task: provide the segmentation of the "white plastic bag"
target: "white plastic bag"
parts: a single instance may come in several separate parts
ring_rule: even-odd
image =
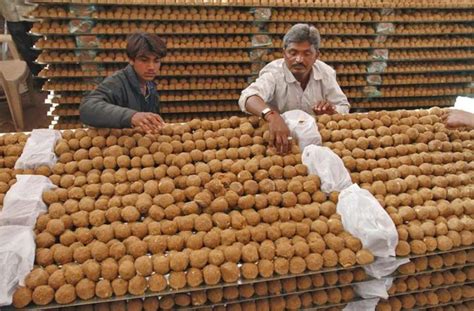
[[[33,130],[24,147],[22,154],[15,164],[15,169],[32,169],[44,165],[51,167],[57,162],[57,158],[54,152],[54,150],[57,140],[61,138],[61,135],[59,131],[47,129],[36,129]]]
[[[329,193],[333,191],[341,191],[352,185],[352,180],[340,157],[327,147],[323,147],[312,145],[310,145],[303,149],[302,160],[303,164],[307,166],[309,173],[319,176],[321,180],[321,190],[326,193]]]
[[[410,260],[407,258],[385,257],[378,257],[374,262],[364,267],[364,271],[365,270],[367,274],[378,279],[386,276],[391,274],[400,266],[409,262]]]
[[[28,273],[32,270],[35,256],[35,243],[32,228],[24,226],[1,226],[0,231],[0,306],[12,304],[12,296],[18,284],[22,286],[24,285],[24,279]]]
[[[17,181],[9,190],[5,195],[3,208],[0,214],[0,226],[11,225],[29,226],[32,227],[35,225],[37,217],[42,213],[47,211],[47,207],[42,198],[43,192],[57,187],[46,177],[39,175],[16,175]]]
[[[356,183],[352,185],[340,193],[336,211],[341,215],[343,226],[346,230],[354,236],[360,239],[365,248],[369,249],[375,256],[384,257],[395,256],[395,251],[398,241],[398,233],[392,220],[372,194],[368,191],[360,188]]]
[[[374,298],[372,299],[367,299],[351,302],[347,304],[343,311],[374,311],[380,299],[378,298]]]
[[[306,146],[311,145],[322,145],[322,140],[317,126],[314,117],[307,113],[301,110],[292,110],[281,114],[286,123],[290,131],[292,137],[297,138],[300,149],[303,150]]]
[[[380,298],[387,299],[389,295],[388,294],[387,290],[391,287],[393,282],[393,278],[389,277],[383,279],[377,280],[372,280],[355,284],[353,286],[354,290],[360,297],[365,298]]]

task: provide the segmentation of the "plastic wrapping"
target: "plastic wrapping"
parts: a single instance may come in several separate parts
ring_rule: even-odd
[[[393,23],[379,23],[378,25],[377,23],[376,30],[377,34],[391,34],[395,32],[395,27]]]
[[[380,299],[378,298],[374,298],[372,299],[366,299],[348,303],[344,309],[342,310],[345,311],[368,311],[375,310],[376,307]]]
[[[311,145],[322,145],[322,139],[320,134],[316,123],[314,117],[307,113],[303,111],[299,110],[294,110],[283,113],[282,116],[286,123],[291,133],[291,136],[298,140],[298,145],[302,151],[306,146]]]
[[[389,50],[387,49],[374,49],[371,56],[373,58],[371,59],[380,60],[388,60],[389,58]]]
[[[79,62],[83,62],[94,61],[97,55],[97,51],[93,50],[75,50],[75,54],[77,58],[78,57]]]
[[[386,67],[387,67],[387,63],[385,62],[372,62],[367,68],[367,72],[370,73],[380,73],[384,72]]]
[[[80,48],[84,47],[85,48],[95,48],[99,47],[99,44],[100,40],[97,36],[93,35],[85,35],[81,36],[76,36],[76,46]]]
[[[269,46],[272,45],[272,41],[270,36],[266,35],[253,35],[252,38],[252,46],[257,47],[265,46]]]
[[[69,23],[69,30],[71,34],[78,33],[89,33],[92,29],[94,26],[94,22],[91,20],[71,20]]]
[[[365,298],[380,298],[387,299],[389,295],[388,294],[387,290],[391,287],[393,282],[393,278],[389,277],[384,279],[376,280],[372,280],[365,282],[358,283],[353,285],[354,290],[360,297]]]
[[[252,61],[259,61],[261,60],[263,56],[267,55],[268,53],[267,49],[255,49],[250,51],[249,56]]]
[[[382,83],[382,79],[381,75],[368,75],[366,79],[367,83],[371,85],[381,85]]]
[[[352,181],[350,176],[342,161],[331,149],[314,145],[310,145],[304,148],[302,156],[302,161],[308,168],[309,173],[319,176],[321,180],[321,190],[326,193],[329,193],[335,191],[341,191],[352,185]]]
[[[363,92],[365,96],[370,97],[380,97],[382,95],[381,91],[376,88],[378,87],[372,86],[366,86],[363,88]]]
[[[352,185],[340,193],[336,211],[341,215],[343,226],[346,230],[354,236],[360,239],[365,248],[369,249],[375,256],[384,257],[395,256],[395,251],[398,241],[398,234],[393,221],[374,196],[369,191],[360,188],[356,183]]]
[[[16,175],[17,181],[9,190],[6,194],[4,199],[2,211],[0,213],[0,226],[11,225],[17,225],[34,227],[37,217],[42,213],[47,211],[47,207],[42,198],[43,192],[57,187],[46,177],[41,175]]]
[[[407,258],[385,257],[378,257],[374,262],[364,267],[364,271],[365,270],[367,274],[378,279],[384,277],[393,273],[400,266],[409,262],[410,260]]]
[[[33,231],[31,227],[21,226],[0,226],[0,306],[11,304],[13,294],[18,284],[23,286],[26,275],[32,270],[35,256],[35,244]]]
[[[256,21],[269,21],[271,18],[272,13],[271,8],[258,8],[254,10],[254,16]]]
[[[92,13],[96,12],[97,10],[96,6],[92,5],[78,5],[70,4],[69,7],[69,14],[75,17],[92,17]]]
[[[57,140],[61,138],[61,135],[59,131],[47,129],[34,129],[32,132],[26,143],[22,153],[20,157],[15,164],[15,169],[33,169],[45,165],[51,168],[57,162],[57,158],[54,152],[54,150]]]
[[[387,35],[378,35],[376,36],[374,41],[377,43],[384,43],[387,39]]]

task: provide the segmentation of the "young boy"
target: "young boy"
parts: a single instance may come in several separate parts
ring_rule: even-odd
[[[161,60],[166,54],[166,45],[157,35],[148,33],[134,33],[128,37],[126,52],[130,63],[123,69],[106,78],[96,89],[83,98],[80,108],[80,118],[82,122],[90,126],[101,128],[127,128],[131,127],[138,128],[147,133],[154,133],[164,125],[164,121],[159,115],[159,99],[154,79],[157,74],[161,64]]]

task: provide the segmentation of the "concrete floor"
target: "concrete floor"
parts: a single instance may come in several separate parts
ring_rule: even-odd
[[[38,90],[25,92],[22,96],[23,109],[25,121],[25,127],[24,131],[31,131],[32,129],[43,128],[47,128],[51,122],[52,118],[47,116],[47,113],[51,106],[44,104],[44,101],[47,96],[47,92],[42,92]],[[15,132],[9,108],[6,99],[0,103],[0,133]]]

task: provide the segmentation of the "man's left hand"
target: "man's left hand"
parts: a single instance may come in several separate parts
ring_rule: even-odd
[[[323,100],[324,101],[320,101],[313,106],[313,110],[316,115],[328,114],[330,115],[335,114],[338,112],[335,110],[335,106],[327,101]]]

